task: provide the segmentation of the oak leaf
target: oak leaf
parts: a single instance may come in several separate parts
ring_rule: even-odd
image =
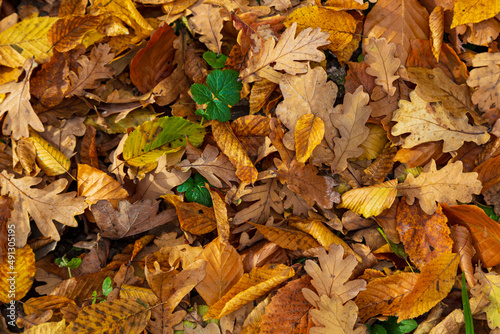
[[[480,269],[474,276],[478,279],[480,284],[477,285],[473,288],[471,290],[472,295],[479,296],[483,294],[489,299],[490,303],[485,309],[483,309],[486,313],[488,325],[490,329],[494,329],[500,327],[500,307],[499,303],[500,297],[500,276],[494,272],[484,274]]]
[[[208,3],[203,3],[203,1],[199,1],[190,8],[194,16],[189,19],[189,26],[194,32],[202,36],[198,39],[207,46],[207,48],[218,55],[221,53],[222,47],[222,37],[221,31],[223,27],[223,18],[220,12],[220,8]]]
[[[298,120],[296,125],[295,132],[296,160],[300,162],[305,162],[308,160],[316,146],[320,144],[324,136],[325,132],[325,128],[324,123],[322,119],[313,114],[305,114]]]
[[[366,69],[366,73],[375,77],[375,83],[380,86],[392,97],[396,91],[396,87],[393,86],[393,82],[400,77],[396,74],[402,62],[397,58],[395,58],[396,46],[394,43],[388,43],[385,38],[376,39],[372,38],[366,48],[367,53],[365,57],[365,61],[370,67]]]
[[[16,226],[16,245],[20,247],[24,246],[27,240],[30,229],[29,220],[29,215],[34,220],[38,228],[44,236],[49,236],[54,240],[60,240],[59,234],[53,222],[55,220],[62,224],[74,227],[78,225],[73,216],[82,214],[87,206],[83,197],[75,197],[75,192],[67,192],[63,194],[58,194],[66,189],[67,179],[59,179],[42,189],[31,188],[41,182],[42,178],[24,177],[20,179],[15,179],[13,175],[4,170],[0,175],[1,195],[9,194],[14,200],[13,209],[10,222],[15,222]]]
[[[397,180],[392,180],[372,186],[354,189],[350,190],[342,195],[342,202],[339,207],[349,209],[357,213],[362,215],[366,218],[373,216],[377,216],[383,212],[386,209],[390,208],[396,197],[397,193]]]
[[[475,56],[472,61],[472,64],[475,68],[470,72],[470,76],[467,80],[467,85],[470,87],[477,87],[472,96],[472,102],[478,104],[479,110],[486,111],[492,107],[496,106],[500,106],[500,97],[499,88],[496,83],[500,77],[500,53],[480,53]]]
[[[403,148],[410,148],[423,143],[436,141],[440,140],[444,140],[443,153],[457,151],[462,146],[465,141],[471,141],[480,145],[486,143],[490,137],[486,127],[477,125],[469,125],[466,114],[459,118],[453,117],[449,111],[439,104],[430,105],[422,99],[421,99],[414,90],[410,95],[411,102],[403,100],[399,100],[399,109],[394,112],[392,119],[398,123],[392,127],[391,133],[396,136],[406,133],[410,133],[410,135],[404,138]]]
[[[481,183],[477,178],[477,173],[462,173],[463,166],[461,161],[450,163],[441,169],[437,171],[434,159],[424,167],[422,172],[419,176],[415,177],[410,172],[403,184],[397,186],[397,190],[406,197],[406,201],[410,205],[414,203],[415,198],[419,198],[419,204],[424,212],[430,215],[436,211],[437,207],[436,202],[451,205],[456,205],[458,201],[465,203],[471,202],[473,194],[479,194],[482,187]]]

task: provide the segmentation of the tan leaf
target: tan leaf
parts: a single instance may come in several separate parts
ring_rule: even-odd
[[[69,278],[63,281],[53,289],[50,295],[57,296],[62,296],[74,300],[78,304],[90,298],[94,290],[99,291],[102,287],[102,283],[108,276],[113,278],[115,272],[111,271],[101,271],[90,274],[87,274],[82,276]]]
[[[49,334],[47,333],[56,334],[61,334],[65,333],[66,324],[64,319],[59,322],[53,322],[43,323],[33,327],[25,331],[24,333],[31,334]]]
[[[86,196],[85,201],[90,205],[97,203],[100,200],[108,200],[112,205],[116,209],[120,200],[128,198],[129,194],[117,181],[104,172],[84,164],[79,164],[77,177],[78,183],[78,194],[81,196]]]
[[[445,253],[434,259],[423,268],[420,273],[413,289],[403,298],[400,309],[398,312],[399,320],[414,318],[428,311],[449,294],[454,284],[460,257],[454,253]]]
[[[206,246],[198,257],[198,259],[202,259],[207,261],[206,272],[205,278],[196,286],[196,290],[209,306],[213,305],[223,297],[228,291],[242,276],[244,272],[242,260],[236,249],[229,244],[225,244],[220,241],[220,238],[216,238]]]
[[[467,85],[470,87],[477,87],[472,96],[472,102],[479,105],[478,106],[481,111],[486,111],[494,106],[500,106],[500,98],[499,88],[496,83],[500,77],[500,53],[480,53],[475,56],[472,61],[472,64],[475,68],[470,72],[470,76],[467,80]]]
[[[489,299],[490,303],[484,310],[487,316],[488,326],[493,329],[500,327],[500,307],[499,303],[500,297],[500,277],[497,273],[493,272],[485,274],[480,270],[474,275],[479,281],[480,284],[476,285],[471,291],[472,295],[477,296],[483,294]]]
[[[0,176],[1,195],[9,194],[14,200],[12,215],[10,221],[15,223],[16,227],[16,243],[17,247],[24,247],[30,230],[29,217],[33,219],[41,233],[45,236],[49,236],[54,240],[60,240],[59,234],[53,222],[55,220],[64,225],[75,227],[78,225],[73,216],[82,214],[87,206],[83,197],[75,197],[75,192],[69,192],[58,194],[65,190],[68,182],[66,179],[59,179],[42,189],[31,188],[41,182],[42,178],[24,177],[20,179],[15,179],[13,175],[3,171]]]
[[[472,195],[480,193],[482,187],[481,183],[477,178],[477,173],[462,173],[463,166],[461,161],[449,164],[439,170],[436,169],[436,162],[433,160],[423,168],[423,172],[415,178],[413,174],[409,174],[403,184],[397,186],[398,191],[405,196],[408,204],[412,205],[416,197],[419,199],[419,203],[424,212],[428,214],[433,214],[437,208],[436,202],[451,205],[456,205],[458,201],[465,203],[472,201]]]
[[[49,30],[47,35],[49,41],[53,48],[59,52],[67,52],[74,48],[81,43],[84,36],[87,33],[91,30],[96,28],[101,21],[101,16],[84,15],[86,16],[67,16],[57,21]]]
[[[371,113],[371,108],[367,105],[369,101],[369,95],[363,91],[363,87],[360,85],[354,94],[346,93],[344,100],[343,110],[342,114],[331,119],[334,126],[339,130],[340,138],[334,138],[334,149],[335,157],[332,164],[333,170],[337,173],[347,169],[347,160],[351,158],[358,158],[364,151],[360,146],[369,135],[369,130],[365,125]]]
[[[175,206],[180,223],[183,230],[193,234],[200,235],[208,233],[216,229],[217,227],[217,223],[213,207],[209,208],[197,203],[183,203],[177,195],[169,194],[161,196]]]
[[[296,125],[295,132],[296,158],[298,162],[306,162],[309,158],[311,156],[312,152],[317,145],[319,145],[323,138],[325,132],[325,128],[324,123],[322,119],[313,114],[305,114],[298,120]]]
[[[231,234],[230,229],[228,218],[227,209],[225,201],[221,197],[217,191],[210,189],[210,185],[205,182],[205,187],[209,190],[213,205],[214,211],[215,216],[217,224],[217,233],[219,237],[220,242],[224,244],[229,244],[229,239]]]
[[[342,195],[342,203],[337,207],[347,208],[367,218],[373,216],[377,216],[383,212],[386,209],[390,208],[396,197],[397,193],[397,180],[391,180],[380,184],[368,187],[353,189],[347,192]]]
[[[296,229],[290,228],[275,227],[263,225],[248,223],[256,228],[259,232],[263,234],[265,238],[281,247],[285,249],[294,250],[307,250],[307,249],[319,247],[320,245],[316,240],[306,233]]]
[[[29,80],[33,69],[37,65],[33,60],[27,59],[23,66],[26,73],[24,79],[19,82],[11,81],[0,86],[0,94],[9,93],[0,104],[0,117],[7,112],[2,128],[4,135],[12,135],[13,139],[18,140],[22,137],[29,137],[29,129],[30,125],[35,131],[44,132],[44,127],[30,103],[30,84]]]
[[[385,38],[376,39],[372,37],[366,49],[367,53],[365,57],[365,61],[370,67],[366,69],[366,73],[375,77],[375,83],[380,86],[392,97],[396,91],[396,87],[393,86],[393,82],[400,77],[396,74],[402,62],[397,58],[395,58],[396,46],[394,43],[388,43]]]
[[[429,17],[430,37],[432,52],[435,57],[437,61],[439,61],[439,57],[443,40],[444,32],[444,14],[443,7],[439,6],[436,6],[431,13]]]
[[[70,160],[63,154],[46,141],[36,133],[32,130],[30,138],[36,149],[37,162],[41,169],[49,176],[60,175],[66,173],[69,169],[71,165]]]
[[[270,132],[269,118],[264,116],[256,115],[250,115],[246,116],[240,117],[230,123],[233,131],[249,156],[258,156],[260,151],[266,140],[266,136],[269,136]]]
[[[489,140],[490,136],[487,132],[487,128],[483,126],[473,125],[469,125],[467,117],[464,115],[459,118],[453,117],[449,111],[439,104],[430,105],[422,99],[414,91],[410,93],[411,102],[403,100],[399,100],[399,109],[394,112],[392,119],[398,123],[392,127],[391,134],[397,136],[406,133],[410,133],[410,135],[404,138],[403,148],[410,148],[423,143],[436,141],[440,140],[444,140],[443,152],[451,152],[459,149],[465,141],[471,141],[480,145],[485,143]]]
[[[452,233],[451,235],[453,239],[454,243],[453,248],[453,252],[459,253],[460,257],[460,262],[459,264],[462,271],[466,278],[467,282],[472,289],[477,283],[477,281],[474,277],[474,269],[472,263],[472,259],[476,252],[472,244],[472,237],[467,228],[463,226],[457,225],[452,225],[450,228]]]
[[[171,189],[185,182],[190,177],[191,173],[189,172],[184,172],[174,169],[168,171],[164,168],[157,172],[147,174],[137,185],[135,198],[146,199],[156,199],[163,195],[169,194],[173,193]]]
[[[117,17],[135,30],[137,35],[146,37],[149,36],[153,29],[146,19],[140,14],[133,1],[129,0],[96,0],[89,9],[88,12],[93,15],[102,14],[110,14]]]
[[[207,48],[218,55],[221,53],[223,35],[222,37],[221,31],[223,26],[223,19],[220,13],[220,8],[210,4],[203,3],[203,1],[199,1],[190,8],[194,16],[189,19],[189,26],[194,32],[202,36],[198,39],[207,46]]]
[[[291,1],[289,0],[264,0],[263,3],[263,5],[270,7],[275,7],[276,10],[280,12],[286,12],[286,10],[292,7]]]
[[[332,244],[329,249],[328,255],[324,249],[319,250],[318,255],[319,265],[315,262],[311,260],[307,260],[304,268],[308,274],[312,277],[312,284],[316,290],[319,296],[325,296],[330,297],[335,296],[339,296],[342,303],[354,298],[360,291],[365,290],[366,281],[359,279],[348,281],[351,275],[358,262],[353,255],[348,255],[344,260],[344,249],[338,245]]]

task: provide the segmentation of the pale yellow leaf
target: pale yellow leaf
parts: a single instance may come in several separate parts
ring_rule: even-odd
[[[221,53],[223,35],[222,37],[221,31],[223,27],[223,19],[220,13],[220,7],[219,7],[199,1],[189,9],[193,12],[193,16],[189,20],[189,26],[194,32],[201,35],[200,42],[204,43],[208,49],[217,54]]]
[[[339,296],[333,295],[330,297],[326,295],[322,295],[318,303],[318,309],[314,309],[310,311],[314,322],[318,326],[310,328],[309,333],[314,334],[329,334],[334,333],[357,334],[366,333],[366,326],[362,325],[355,328],[357,318],[358,308],[352,300],[344,304]]]

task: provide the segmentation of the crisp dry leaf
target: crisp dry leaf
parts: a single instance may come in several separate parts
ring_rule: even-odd
[[[499,88],[496,83],[500,77],[500,53],[480,53],[473,57],[472,64],[475,68],[470,72],[470,76],[467,80],[467,85],[470,87],[477,87],[472,96],[472,102],[479,105],[478,106],[481,111],[486,111],[492,107],[500,105],[500,97]]]
[[[330,34],[329,38],[330,44],[328,44],[327,48],[332,51],[338,51],[344,49],[351,41],[356,30],[356,21],[350,14],[345,11],[335,11],[323,7],[313,6],[309,6],[296,9],[296,10],[289,14],[284,23],[286,27],[290,27],[293,23],[297,23],[299,31],[301,31],[306,28],[321,28],[322,31],[326,31]]]
[[[490,137],[486,127],[477,125],[469,125],[467,116],[464,115],[459,118],[453,117],[449,111],[439,104],[435,104],[431,106],[417,95],[416,91],[412,91],[410,95],[411,102],[403,100],[399,100],[399,109],[393,113],[392,120],[396,122],[391,131],[392,135],[397,136],[401,135],[405,133],[410,133],[410,135],[404,138],[403,148],[410,148],[423,143],[436,141],[440,140],[444,140],[443,153],[457,151],[462,146],[465,141],[471,141],[480,145],[486,143]]]
[[[5,253],[0,259],[0,280],[1,284],[0,293],[0,302],[5,303],[9,303],[13,301],[21,300],[29,291],[33,283],[36,270],[35,263],[35,255],[32,249],[29,245],[26,245],[22,248],[9,248],[9,257]],[[15,278],[13,282],[13,277]]]
[[[456,205],[458,201],[465,203],[471,202],[473,194],[479,194],[482,187],[481,183],[477,178],[477,173],[462,173],[463,165],[461,161],[450,163],[441,169],[437,171],[435,161],[433,160],[424,167],[422,173],[415,178],[413,174],[409,174],[403,184],[397,186],[398,191],[405,196],[408,204],[413,205],[415,198],[419,198],[419,203],[424,212],[430,215],[436,212],[437,207],[436,202],[451,205]]]
[[[344,251],[343,246],[332,244],[329,249],[328,255],[323,248],[319,250],[318,255],[319,265],[315,262],[311,260],[307,260],[304,269],[312,278],[311,282],[319,296],[328,296],[326,297],[338,296],[343,303],[354,298],[360,291],[365,290],[366,281],[359,279],[348,281],[352,273],[358,262],[353,255],[349,255],[344,259]]]
[[[47,33],[52,25],[59,19],[57,18],[45,16],[43,17],[35,17],[24,20],[5,30],[0,33],[0,64],[9,67],[18,67],[22,66],[26,59],[34,57],[36,62],[41,64],[49,61],[51,56],[51,45],[48,40]]]
[[[451,224],[459,224],[468,228],[472,236],[472,241],[478,253],[477,255],[483,264],[487,267],[491,267],[500,263],[500,255],[499,251],[500,247],[500,227],[497,222],[496,222],[485,214],[483,210],[476,206],[470,205],[457,205],[451,206],[443,204],[443,211],[448,218]]]
[[[319,247],[320,245],[316,240],[306,233],[299,230],[289,228],[275,227],[250,223],[248,223],[256,228],[259,232],[263,234],[265,238],[281,247],[285,249],[292,250],[305,250],[313,248]]]
[[[481,182],[483,186],[481,193],[485,192],[496,184],[500,183],[500,154],[488,159],[476,167],[473,171],[478,173],[478,178]]]
[[[432,49],[432,52],[435,57],[438,62],[441,51],[444,33],[444,11],[442,6],[436,6],[431,13],[429,17],[430,36],[430,40]]]
[[[437,68],[431,69],[415,67],[411,67],[407,69],[409,77],[412,82],[417,84],[416,93],[423,99],[428,102],[442,102],[444,108],[448,111],[455,117],[459,118],[468,113],[472,116],[478,125],[484,122],[475,109],[474,104],[472,103],[469,89],[466,84],[457,85],[453,80],[449,78],[441,68]]]
[[[136,202],[133,204],[126,200],[121,200],[118,204],[118,211],[115,210],[109,201],[105,200],[100,200],[91,206],[91,210],[96,220],[96,223],[102,231],[101,236],[113,239],[119,239],[135,235],[146,231],[167,223],[177,217],[173,209],[163,211],[158,215],[159,202],[151,200],[144,200]]]
[[[292,4],[290,0],[264,0],[263,3],[263,5],[270,7],[275,7],[276,10],[280,12],[284,12],[288,9],[292,7]]]
[[[157,296],[153,293],[152,289],[134,286],[131,286],[123,283],[120,287],[120,299],[130,299],[135,300],[139,299],[144,302],[151,306],[153,306],[157,304],[159,300]]]
[[[365,174],[369,177],[369,184],[375,184],[384,181],[388,174],[392,171],[394,164],[394,158],[398,150],[397,147],[391,146],[386,146],[386,147],[369,167],[364,170]]]
[[[236,310],[242,306],[256,299],[282,283],[291,277],[295,274],[294,270],[290,267],[280,264],[267,264],[262,267],[254,268],[249,274],[244,274],[238,282],[216,303],[210,307],[209,311],[204,318],[213,318],[218,319]]]
[[[391,97],[396,93],[396,87],[393,86],[393,82],[400,77],[396,74],[402,62],[397,58],[395,58],[396,46],[394,43],[388,43],[385,38],[376,39],[372,37],[366,49],[367,53],[365,57],[365,61],[370,67],[366,69],[366,73],[375,77],[375,83],[383,88]]]
[[[266,79],[261,79],[263,80],[255,82],[252,87],[249,100],[250,108],[250,115],[254,114],[261,110],[269,100],[272,94],[275,90],[278,85],[277,84]]]
[[[208,233],[216,229],[217,227],[217,222],[213,208],[206,207],[200,204],[194,202],[192,203],[183,203],[177,195],[168,194],[160,197],[165,199],[175,206],[180,223],[183,230],[196,235],[200,235]]]
[[[391,180],[380,184],[368,187],[354,189],[350,190],[342,195],[342,202],[338,207],[349,209],[367,218],[373,216],[377,216],[390,207],[396,198],[397,192],[397,180]]]
[[[207,48],[218,55],[221,53],[223,35],[222,37],[221,31],[223,27],[223,19],[220,13],[220,8],[202,1],[199,1],[189,9],[193,12],[193,16],[189,20],[189,26],[194,32],[202,36],[198,39],[207,46]]]
[[[90,205],[97,203],[100,200],[106,200],[110,202],[115,209],[118,208],[118,204],[120,200],[128,198],[129,194],[119,183],[106,173],[102,171],[85,164],[79,164],[77,177],[78,187],[78,194],[81,196],[85,196],[85,201]]]
[[[60,175],[66,173],[69,169],[71,164],[69,159],[62,153],[41,137],[36,133],[33,130],[30,134],[30,140],[34,145],[36,149],[36,154],[37,162],[40,167],[45,173],[46,175],[51,176]]]
[[[41,233],[45,236],[49,236],[54,240],[60,240],[59,234],[52,220],[55,220],[64,225],[75,227],[78,225],[73,216],[82,214],[87,206],[83,197],[75,197],[75,192],[69,192],[58,194],[66,189],[67,179],[59,179],[42,189],[31,188],[41,182],[42,178],[26,177],[17,179],[6,171],[2,171],[0,177],[1,195],[9,194],[14,200],[11,222],[15,222],[16,226],[16,247],[23,247],[26,243],[30,231],[29,216],[33,219]]]
[[[296,157],[297,161],[305,163],[309,158],[311,156],[312,152],[317,145],[319,145],[323,138],[325,133],[325,128],[324,123],[321,118],[313,114],[305,114],[298,120],[296,126],[295,131],[295,135]]]
[[[39,70],[31,81],[30,90],[31,88],[31,94],[40,99],[41,104],[47,107],[53,107],[59,104],[64,98],[64,94],[69,86],[69,80],[68,78],[69,70],[67,62],[67,55],[59,52],[55,51],[52,57],[48,63],[43,64],[41,70]]]
[[[19,171],[16,165],[20,164],[22,168],[26,173],[26,175],[35,176],[40,170],[36,164],[36,146],[28,139],[23,136],[17,143],[13,144],[14,148],[15,146],[13,158],[14,170]]]
[[[262,70],[269,68],[271,63],[274,63],[273,70],[283,70],[287,73],[293,75],[307,72],[309,68],[308,64],[300,61],[314,61],[319,62],[325,59],[324,53],[316,49],[321,46],[327,45],[331,42],[327,40],[330,35],[326,32],[322,32],[318,27],[314,30],[307,28],[303,30],[295,37],[298,24],[294,23],[284,31],[279,39],[277,44],[273,37],[267,39],[262,49],[259,57],[252,57],[248,66],[239,74],[243,79]]]
[[[234,247],[229,244],[222,243],[220,238],[216,238],[205,247],[198,257],[198,259],[202,259],[207,261],[206,272],[205,278],[196,286],[196,290],[209,306],[213,305],[225,295],[231,287],[235,285],[244,273],[243,268],[243,263],[240,255]]]
[[[398,206],[397,215],[397,228],[401,242],[403,243],[405,251],[409,255],[411,260],[420,271],[428,263],[442,254],[452,252],[453,241],[450,236],[450,230],[447,224],[448,220],[446,216],[442,213],[442,209],[439,204],[436,211],[432,216],[427,214],[417,205],[408,205],[405,200],[401,200]]]
[[[268,117],[257,115],[249,115],[247,116],[239,117],[230,124],[234,133],[238,138],[247,153],[251,156],[258,156],[261,149],[270,133],[270,126]]]
[[[358,158],[364,151],[360,146],[369,135],[369,129],[364,125],[370,116],[371,108],[368,104],[369,100],[369,95],[363,91],[363,87],[361,86],[352,94],[346,93],[344,99],[343,112],[339,115],[331,119],[332,124],[339,130],[340,138],[334,138],[334,150],[335,156],[332,164],[333,170],[337,173],[341,172],[347,168],[347,160],[351,158]]]
[[[35,61],[27,59],[23,66],[26,73],[25,78],[19,82],[9,82],[0,86],[0,94],[9,93],[0,104],[0,117],[7,112],[2,128],[3,135],[10,135],[12,132],[12,138],[18,140],[22,137],[29,137],[29,129],[30,125],[35,131],[44,132],[44,126],[35,112],[30,102],[30,84],[29,80],[33,69],[36,65]]]
[[[421,270],[414,288],[403,298],[400,309],[398,312],[399,320],[414,318],[428,311],[449,294],[454,284],[460,257],[454,253],[444,253],[430,262]]]
[[[205,183],[205,187],[209,190],[213,205],[215,215],[217,223],[217,233],[219,237],[221,243],[229,245],[229,239],[231,234],[230,229],[228,218],[226,203],[217,192],[211,189],[210,188],[209,184]]]
[[[172,188],[182,184],[190,177],[191,173],[189,172],[182,172],[175,169],[168,171],[164,168],[162,170],[154,173],[148,173],[137,185],[135,198],[146,199],[156,199],[163,195],[172,194]]]
[[[258,172],[239,141],[233,132],[229,124],[220,122],[216,120],[212,120],[212,133],[219,147],[225,155],[229,158],[231,162],[236,168],[236,176],[243,182],[248,184],[253,183],[257,180]]]
[[[454,11],[453,21],[450,28],[454,28],[459,25],[471,23],[477,23],[495,16],[500,12],[500,2],[497,1],[479,0],[472,2],[465,0],[456,0],[454,3]]]
[[[146,19],[140,14],[135,5],[131,0],[96,0],[90,8],[89,13],[93,15],[102,14],[110,14],[117,17],[135,30],[136,34],[144,37],[149,36],[153,29]]]
[[[78,305],[84,301],[90,299],[94,290],[99,291],[102,289],[102,283],[108,276],[113,278],[115,273],[112,271],[106,270],[71,278],[64,280],[52,290],[49,295],[56,296],[62,296],[74,300]]]
[[[472,289],[477,283],[477,281],[474,277],[474,269],[472,263],[472,259],[476,252],[473,246],[472,241],[472,237],[467,228],[463,226],[457,224],[450,227],[451,231],[451,235],[454,241],[453,252],[459,253],[460,257],[460,262],[459,264],[462,271],[466,278],[467,282]]]
[[[476,285],[471,291],[472,294],[477,297],[483,294],[490,300],[490,304],[483,309],[487,316],[488,326],[492,329],[500,327],[500,307],[499,303],[500,297],[500,277],[497,273],[493,272],[485,274],[480,270],[473,276],[478,279],[480,284]]]
[[[102,19],[100,16],[84,15],[86,16],[67,16],[59,20],[54,24],[52,25],[47,34],[50,45],[58,52],[67,52],[74,48],[81,43],[84,36],[86,34],[90,31],[97,28]]]

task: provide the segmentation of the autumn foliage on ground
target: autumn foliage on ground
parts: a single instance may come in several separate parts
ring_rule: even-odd
[[[0,27],[0,284],[4,332],[47,333],[402,333],[473,333],[500,332],[500,88],[499,1],[437,0],[126,0],[51,0],[19,3],[3,0]]]

